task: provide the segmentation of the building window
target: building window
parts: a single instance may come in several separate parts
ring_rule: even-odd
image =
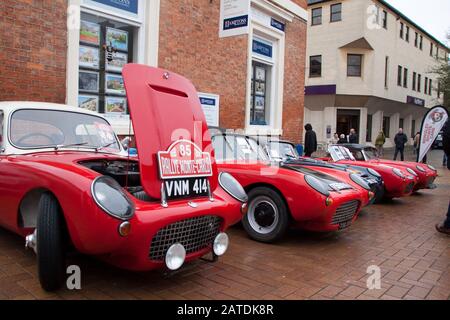
[[[389,58],[387,55],[385,58],[385,71],[384,84],[386,89],[388,88],[389,76]]]
[[[367,123],[366,138],[366,142],[372,142],[372,134],[373,116],[369,114],[368,113],[367,119]]]
[[[408,69],[406,68],[404,68],[403,84],[403,87],[406,88],[408,87]]]
[[[415,47],[418,47],[419,43],[419,35],[416,31],[415,33],[415,39],[414,43]]]
[[[433,43],[430,43],[430,56],[433,56],[434,47]]]
[[[330,6],[330,22],[334,22],[341,21],[342,19],[342,5],[343,4],[339,3]]]
[[[390,136],[390,117],[383,117],[383,131],[386,137],[389,138]]]
[[[399,128],[402,128],[403,130],[404,126],[404,120],[405,119],[401,118],[399,120]]]
[[[438,80],[437,91],[437,96],[439,100],[441,97],[441,90],[440,83]]]
[[[439,47],[436,47],[436,59],[440,58],[439,57]]]
[[[387,29],[387,23],[388,15],[387,11],[383,10],[383,14],[382,23],[383,28]]]
[[[323,24],[322,23],[322,7],[318,8],[312,9],[312,26],[319,25]]]
[[[408,43],[410,40],[410,27],[408,26],[406,26],[406,34],[405,39]]]
[[[404,25],[401,21],[400,23],[400,38],[403,39],[404,37]]]
[[[311,56],[310,59],[310,77],[321,77],[322,65],[322,56],[320,55],[316,55],[318,56]]]
[[[411,127],[411,137],[414,138],[416,134],[416,127],[415,129],[416,125],[416,120],[412,120]]]
[[[423,50],[423,37],[424,36],[420,35],[420,42],[419,46],[420,50]]]
[[[412,85],[412,90],[415,91],[416,91],[416,83],[417,73],[415,72],[413,72]]]
[[[398,86],[402,86],[402,78],[403,70],[402,66],[398,66],[398,78],[397,80]]]
[[[428,92],[428,77],[425,77],[424,86],[424,93],[427,94]]]
[[[432,93],[432,79],[429,79],[429,89],[428,87],[429,91],[428,93],[431,97]]]
[[[272,66],[258,62],[254,61],[252,63],[251,95],[251,104],[250,125],[268,125],[269,123],[268,119],[269,113],[269,103],[270,81],[272,70]]]
[[[421,74],[418,74],[417,85],[417,91],[420,92],[421,92],[421,81],[422,77]]]
[[[348,54],[347,57],[347,76],[354,77],[361,77],[362,71],[361,73],[362,65],[362,55],[358,54]]]

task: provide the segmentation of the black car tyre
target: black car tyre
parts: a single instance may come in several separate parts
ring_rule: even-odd
[[[65,235],[64,237],[65,227],[63,217],[61,213],[60,207],[56,199],[51,194],[43,194],[40,199],[37,223],[37,249],[38,271],[40,283],[43,289],[47,291],[54,291],[60,288],[64,281],[66,263],[65,244]]]
[[[251,238],[259,242],[270,243],[277,241],[285,234],[289,226],[289,214],[285,203],[281,196],[275,191],[267,187],[258,187],[251,190],[248,194],[249,198],[247,214],[243,218],[242,222],[245,230]]]

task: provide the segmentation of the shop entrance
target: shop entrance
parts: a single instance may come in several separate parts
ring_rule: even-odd
[[[359,134],[361,110],[345,109],[340,109],[338,110],[337,111],[337,132],[339,135],[344,134],[347,136],[350,132],[350,129],[354,128]]]

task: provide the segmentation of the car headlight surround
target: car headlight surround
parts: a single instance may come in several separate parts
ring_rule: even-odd
[[[418,176],[418,175],[415,171],[410,168],[405,169],[411,174],[416,177]]]
[[[315,177],[310,175],[305,175],[304,178],[308,185],[315,190],[323,195],[328,197],[330,195],[330,191],[328,189],[328,185]]]
[[[423,166],[417,165],[416,166],[417,170],[421,171],[422,172],[426,172],[425,168],[421,167]]]
[[[428,168],[433,171],[437,172],[437,170],[434,166],[430,165],[427,165]]]
[[[393,173],[399,177],[404,178],[405,178],[405,176],[400,169],[396,168],[393,168]]]
[[[226,172],[221,172],[219,175],[219,183],[222,188],[230,195],[237,200],[244,203],[248,201],[248,197],[247,194],[241,184],[230,174]]]
[[[356,174],[350,174],[350,177],[352,181],[361,187],[369,191],[371,190],[370,186],[367,183],[362,177]]]
[[[99,176],[93,182],[91,188],[91,193],[94,200],[99,207],[108,214],[113,217],[122,220],[128,220],[134,215],[135,211],[134,203],[130,200],[118,182],[112,178],[107,176]]]
[[[382,177],[380,173],[379,173],[375,170],[371,168],[368,168],[368,172],[372,175],[378,177],[376,178],[380,178]]]

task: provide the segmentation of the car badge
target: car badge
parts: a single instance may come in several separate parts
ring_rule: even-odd
[[[170,77],[170,73],[168,72],[164,72],[163,77],[163,79],[168,80]]]

